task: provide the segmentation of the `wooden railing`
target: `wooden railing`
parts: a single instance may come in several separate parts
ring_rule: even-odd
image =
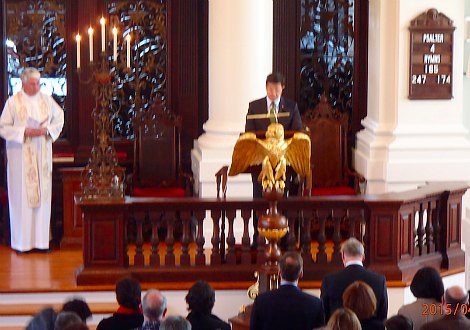
[[[145,282],[189,282],[199,279],[222,282],[253,281],[253,273],[263,262],[264,239],[260,239],[257,250],[250,250],[249,222],[253,210],[263,212],[268,206],[266,201],[249,199],[165,198],[127,198],[121,201],[77,200],[83,214],[84,238],[83,266],[77,276],[77,284],[96,284],[113,283],[119,277],[130,274]],[[325,273],[342,268],[340,245],[344,239],[353,236],[363,241],[366,248],[366,266],[385,275],[388,280],[410,281],[416,270],[425,265],[429,265],[444,269],[456,270],[464,266],[464,254],[460,247],[462,196],[468,187],[464,184],[454,183],[429,184],[414,191],[378,195],[331,197],[300,197],[285,199],[278,206],[288,220],[289,229],[285,249],[301,251],[304,261],[304,280],[321,280]],[[204,228],[212,227],[212,237],[204,237]],[[235,238],[237,225],[241,229],[242,237]]]

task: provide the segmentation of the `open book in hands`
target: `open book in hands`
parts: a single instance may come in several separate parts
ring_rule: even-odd
[[[41,128],[46,123],[47,119],[47,118],[41,122],[38,121],[38,120],[28,116],[26,126],[30,128]]]

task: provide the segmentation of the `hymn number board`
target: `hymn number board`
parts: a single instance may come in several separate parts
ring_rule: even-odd
[[[438,13],[436,9],[431,9],[412,20],[410,28],[410,62],[409,95],[410,99],[452,99],[453,71],[453,33],[455,29],[451,20],[441,13]]]

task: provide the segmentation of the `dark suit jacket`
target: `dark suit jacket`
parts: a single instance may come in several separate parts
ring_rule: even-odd
[[[310,330],[324,325],[324,316],[322,304],[319,298],[303,292],[297,287],[290,285],[283,285],[278,289],[266,292],[258,296],[253,305],[250,323],[250,330]]]
[[[372,319],[362,320],[360,321],[362,330],[386,330],[385,326],[383,321],[376,318],[370,318]]]
[[[289,117],[278,117],[278,122],[282,124],[285,130],[300,131],[303,129],[302,123],[299,111],[296,103],[281,96],[278,113],[289,113]],[[246,119],[245,132],[249,132],[266,131],[270,123],[271,123],[269,118],[265,118],[261,119]],[[251,102],[250,101],[247,115],[258,114],[267,114],[268,108],[266,96],[262,98]],[[253,197],[258,198],[262,198],[262,187],[258,180],[259,171],[255,173],[252,173],[253,189]],[[293,170],[288,168],[286,183],[285,194],[289,189],[293,174]],[[257,220],[254,224],[255,228],[257,227]]]
[[[363,267],[359,265],[351,265],[338,272],[327,275],[322,279],[321,297],[324,307],[326,320],[328,320],[333,312],[337,309],[343,307],[342,296],[344,291],[349,285],[356,281],[362,281],[368,284],[374,291],[377,301],[377,307],[376,314],[377,318],[383,321],[387,318],[388,308],[388,298],[386,284],[386,280],[384,276],[367,270]]]
[[[114,313],[113,316],[104,319],[100,321],[96,329],[99,330],[128,330],[141,329],[144,319],[143,314],[128,314]]]
[[[229,324],[223,321],[219,318],[212,314],[208,315],[204,315],[193,313],[195,312],[190,312],[187,317],[187,319],[191,324],[191,329],[194,330],[230,330],[231,328]]]
[[[456,315],[450,314],[452,315],[445,315],[442,319],[434,321],[424,324],[421,328],[421,330],[449,330],[447,329],[456,330],[466,330],[470,329],[470,320],[465,317],[459,310]]]
[[[278,113],[289,113],[289,117],[278,117],[278,122],[282,124],[285,130],[299,131],[303,129],[300,114],[296,103],[290,100],[281,97],[279,105]],[[262,119],[246,119],[245,132],[266,131],[270,123],[270,118],[264,118]],[[249,103],[249,107],[247,115],[258,114],[267,114],[267,104],[266,97],[253,101]]]

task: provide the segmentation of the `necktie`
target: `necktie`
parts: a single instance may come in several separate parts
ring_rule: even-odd
[[[270,122],[272,123],[276,123],[277,121],[277,119],[275,115],[276,115],[276,106],[274,102],[271,102],[270,108],[270,112],[269,112],[271,116],[270,117]]]

